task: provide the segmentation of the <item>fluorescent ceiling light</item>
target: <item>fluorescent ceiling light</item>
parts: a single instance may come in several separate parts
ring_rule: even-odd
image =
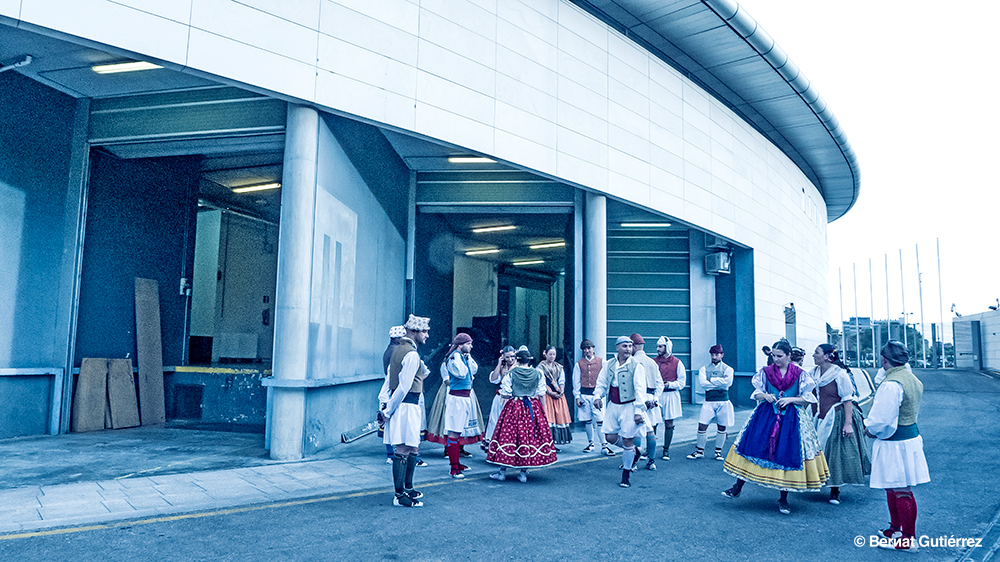
[[[624,228],[663,228],[670,227],[672,223],[666,222],[660,223],[620,223],[620,226]]]
[[[542,244],[530,245],[529,248],[533,250],[545,249],[552,248],[563,247],[566,245],[565,241],[560,241],[558,242],[546,243]]]
[[[501,226],[496,226],[490,227],[476,228],[471,231],[474,233],[485,233],[512,230],[516,229],[516,225],[505,225]]]
[[[545,263],[545,260],[532,260],[530,261],[526,261],[512,262],[512,265],[516,266],[520,266],[533,265]]]
[[[133,62],[121,63],[93,66],[92,70],[99,74],[107,74],[138,71],[162,68],[161,66],[151,63],[143,61],[135,61]]]
[[[267,184],[255,185],[236,188],[231,189],[235,193],[244,193],[260,191],[267,190],[276,189],[281,187],[281,183],[269,183]]]
[[[463,156],[455,156],[447,158],[450,163],[463,164],[488,163],[495,163],[495,160],[490,159],[485,157]]]
[[[465,255],[470,256],[478,255],[495,254],[502,250],[494,248],[492,249],[486,249],[467,251],[466,250]]]

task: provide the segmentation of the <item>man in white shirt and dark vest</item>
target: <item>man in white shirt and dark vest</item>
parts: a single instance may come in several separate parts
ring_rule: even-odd
[[[387,384],[383,386],[385,392],[380,395],[381,408],[379,414],[385,420],[384,443],[395,446],[392,467],[392,474],[395,493],[393,505],[405,507],[419,507],[424,504],[419,500],[424,494],[413,489],[412,477],[417,464],[423,411],[419,403],[426,373],[416,347],[425,342],[429,333],[429,319],[411,315],[404,326],[406,333],[392,354],[387,374]]]
[[[734,423],[735,419],[733,406],[729,398],[729,388],[733,384],[734,370],[729,366],[722,362],[724,352],[721,345],[717,344],[710,348],[711,365],[703,366],[699,371],[698,378],[701,386],[705,391],[705,397],[699,421],[697,439],[696,451],[686,457],[689,459],[699,459],[704,457],[704,451],[707,441],[707,430],[709,425],[714,422],[717,426],[715,460],[724,461],[722,449],[726,439],[726,429]]]
[[[624,448],[621,487],[626,488],[630,487],[630,476],[635,457],[634,438],[643,436],[644,431],[647,396],[645,392],[646,379],[644,366],[632,357],[633,341],[627,336],[620,336],[616,342],[616,355],[605,362],[599,374],[594,393],[594,408],[602,409],[604,397],[608,400],[604,424],[607,442]]]
[[[594,408],[593,401],[597,378],[603,366],[603,359],[596,356],[594,343],[588,339],[584,339],[580,346],[584,356],[574,366],[572,374],[573,393],[577,403],[577,420],[583,423],[588,439],[588,444],[582,452],[591,452],[595,449],[594,442],[594,436],[596,432],[604,454],[608,456],[616,456],[606,443],[603,431],[603,410]]]

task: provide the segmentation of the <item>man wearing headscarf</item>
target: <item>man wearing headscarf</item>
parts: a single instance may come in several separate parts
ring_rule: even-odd
[[[664,335],[657,340],[657,355],[654,359],[658,367],[659,374],[664,384],[664,390],[661,396],[661,407],[663,412],[664,428],[664,442],[662,454],[662,460],[669,460],[669,450],[674,431],[674,420],[683,416],[680,392],[686,385],[686,372],[684,364],[672,354],[672,341]]]
[[[418,460],[417,453],[420,441],[422,414],[420,402],[426,370],[417,352],[417,346],[426,342],[429,332],[429,318],[411,315],[404,325],[405,333],[391,356],[386,376],[385,393],[380,396],[381,407],[380,417],[385,423],[384,443],[395,446],[392,471],[395,494],[393,505],[405,507],[419,507],[424,504],[419,500],[424,494],[413,489],[412,478]]]
[[[459,333],[455,337],[446,357],[447,372],[449,379],[449,388],[445,405],[444,428],[448,438],[446,447],[451,466],[451,477],[456,478],[464,478],[463,471],[469,468],[460,463],[459,438],[463,438],[465,443],[474,443],[481,439],[478,417],[472,403],[471,392],[474,378],[479,366],[471,356],[473,339],[466,333]]]
[[[877,389],[871,409],[865,423],[865,434],[875,439],[871,455],[872,467],[869,487],[886,489],[890,526],[880,532],[879,547],[910,551],[917,551],[915,528],[917,506],[910,486],[930,482],[917,420],[924,386],[906,366],[909,354],[902,342],[890,341],[881,350],[882,366],[885,370],[885,379]]]
[[[729,388],[733,384],[734,371],[731,367],[722,362],[724,352],[721,345],[715,344],[710,348],[711,364],[703,367],[699,371],[698,378],[701,388],[705,389],[705,401],[702,408],[698,427],[696,451],[687,456],[688,459],[699,459],[704,457],[704,450],[707,443],[707,434],[708,426],[712,423],[716,423],[717,429],[715,455],[715,460],[724,461],[722,450],[727,435],[726,428],[732,425],[735,419],[733,406],[728,396]]]
[[[646,409],[645,415],[646,447],[639,457],[647,459],[646,470],[656,470],[655,459],[656,439],[655,434],[657,425],[661,416],[661,410],[658,402],[664,388],[663,380],[659,375],[659,368],[655,361],[643,351],[644,343],[643,337],[637,333],[633,333],[630,337],[633,343],[633,357],[644,366],[646,399],[645,405]]]
[[[616,342],[616,355],[605,362],[599,374],[594,393],[594,407],[600,410],[603,406],[603,400],[606,396],[608,400],[604,428],[608,443],[624,448],[621,488],[629,488],[631,468],[635,459],[634,438],[644,434],[643,426],[646,422],[645,416],[647,396],[645,392],[646,378],[643,365],[632,357],[632,340],[627,336],[620,336]]]
[[[383,373],[387,373],[393,352],[399,344],[401,339],[406,333],[404,326],[395,326],[390,328],[389,333],[390,341],[383,355]],[[394,450],[393,446],[389,444],[385,444],[387,457],[387,464],[392,464],[392,460],[394,455]],[[384,425],[380,425],[378,431],[378,436],[384,439]],[[381,396],[386,389],[388,380],[386,377],[380,395]],[[417,466],[426,466],[426,463],[419,461]],[[382,405],[380,402],[380,410]]]
[[[593,395],[598,375],[603,365],[603,359],[595,355],[595,344],[590,339],[585,339],[579,344],[584,356],[574,366],[572,376],[573,392],[577,406],[577,420],[583,423],[588,439],[588,445],[582,452],[592,452],[594,448],[594,433],[596,432],[602,447],[602,451],[607,457],[616,455],[607,445],[603,431],[603,411],[593,407]]]

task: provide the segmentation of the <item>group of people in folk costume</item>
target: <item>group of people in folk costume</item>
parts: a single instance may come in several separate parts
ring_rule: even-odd
[[[916,503],[910,486],[930,481],[916,422],[923,388],[908,366],[908,352],[901,342],[890,341],[881,349],[882,369],[876,379],[878,387],[868,419],[861,414],[854,378],[834,346],[822,343],[813,354],[815,368],[808,372],[801,367],[805,352],[782,339],[769,349],[769,364],[753,375],[751,399],[759,402],[725,456],[722,449],[735,416],[728,394],[734,378],[733,368],[724,363],[722,345],[711,346],[711,363],[699,369],[697,377],[705,398],[699,419],[696,447],[687,459],[704,458],[710,424],[716,424],[714,459],[724,461],[723,471],[737,479],[722,495],[738,499],[747,480],[779,491],[779,512],[789,514],[788,492],[830,490],[829,503],[839,505],[841,486],[866,484],[886,490],[891,525],[879,532],[887,549],[915,550]],[[518,469],[517,480],[527,482],[527,469],[555,464],[559,445],[571,442],[570,416],[565,395],[565,374],[554,347],[546,348],[543,361],[533,368],[529,349],[504,347],[488,380],[498,386],[485,429],[472,384],[479,367],[471,356],[472,338],[462,332],[456,335],[441,367],[442,383],[427,423],[427,440],[445,443],[453,478],[463,478],[462,445],[481,442],[489,462],[500,467],[490,478],[504,481],[509,468]],[[573,365],[572,388],[579,421],[583,423],[588,440],[585,451],[615,456],[612,445],[623,449],[621,487],[628,488],[638,460],[645,457],[647,470],[655,470],[656,432],[661,418],[665,425],[661,459],[668,460],[675,420],[682,416],[679,391],[686,386],[686,369],[672,353],[672,341],[659,337],[656,358],[644,354],[641,334],[617,338],[614,355],[605,361],[596,355],[591,340],[581,342],[582,358]],[[411,315],[405,326],[392,328],[393,341],[386,353],[386,378],[379,396],[385,443],[391,447],[396,506],[420,506],[423,494],[412,487],[413,468],[422,462],[416,454],[424,424],[422,382],[429,372],[415,351],[429,333],[428,319]],[[645,453],[636,450],[645,436]],[[870,453],[865,436],[875,440]]]

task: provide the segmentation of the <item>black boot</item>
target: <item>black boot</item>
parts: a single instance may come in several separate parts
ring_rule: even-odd
[[[413,475],[418,461],[418,457],[416,453],[406,456],[406,462],[404,476],[404,493],[417,504],[422,504],[419,502],[415,501],[424,496],[423,493],[413,489]]]
[[[622,480],[619,487],[626,488],[630,488],[630,478],[631,470],[626,468],[622,472]]]
[[[392,470],[395,495],[393,503],[396,506],[409,507],[413,507],[420,503],[413,500],[405,493],[405,483],[407,468],[407,459],[410,457],[397,454],[393,458],[393,466]]]
[[[674,430],[674,426],[664,427],[664,439],[662,459],[669,460],[669,448],[671,444],[673,436]]]

